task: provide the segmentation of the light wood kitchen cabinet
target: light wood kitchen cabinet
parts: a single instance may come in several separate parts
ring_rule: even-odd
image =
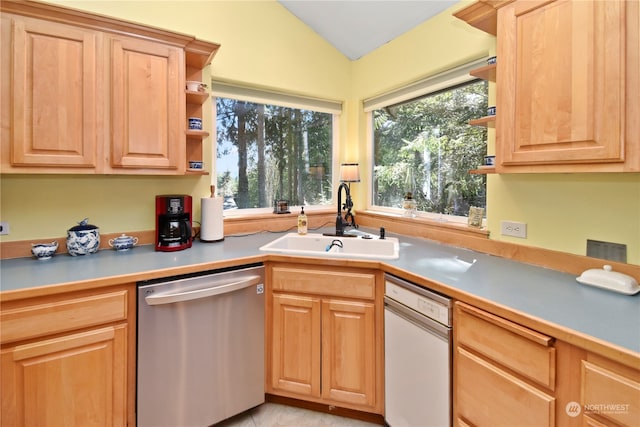
[[[640,73],[640,4],[636,1],[613,0],[604,2],[596,0],[542,1],[481,0],[457,12],[455,16],[484,31],[497,36],[497,110],[499,114],[496,118],[496,172],[502,173],[556,172],[640,172]]]
[[[86,172],[95,172],[100,170],[101,143],[102,83],[101,33],[84,28],[32,18],[3,14],[2,19],[2,92],[2,144],[3,172],[9,167],[48,170],[52,168],[76,169]]]
[[[1,426],[63,425],[68,426],[122,426],[135,425],[135,284],[97,292],[84,291],[53,296],[3,302],[1,309],[2,346],[0,356],[1,370],[0,389],[2,396]]]
[[[612,425],[617,426],[636,426],[640,421],[640,369],[623,365],[587,351],[586,356],[580,361],[580,402],[584,415],[584,424],[588,426]]]
[[[202,160],[202,139],[209,135],[204,131],[195,136],[197,143],[186,143],[195,139],[187,127],[187,111],[194,96],[188,96],[185,85],[186,77],[200,74],[211,61],[220,45],[194,39],[193,37],[44,3],[4,0],[2,4],[2,75],[12,77],[1,80],[2,112],[0,173],[164,174],[169,175],[184,175],[187,169],[187,158]]]
[[[132,38],[118,36],[109,38],[111,73],[110,105],[111,109],[110,131],[111,163],[112,168],[160,169],[173,170],[177,173],[183,173],[185,169],[185,79],[184,50],[178,47]]]
[[[303,396],[316,398],[320,396],[321,348],[321,299],[313,297],[285,294],[274,294],[272,299],[271,314],[272,321],[267,324],[272,325],[272,345],[271,349],[272,361],[270,376],[271,380],[270,386],[274,390],[281,390]]]
[[[339,268],[328,270],[316,266],[272,264],[268,269],[269,284],[267,319],[267,393],[379,414],[383,414],[383,351],[382,296],[380,271]]]
[[[454,315],[454,425],[483,426],[527,426],[538,427],[555,425],[555,396],[556,366],[554,342],[552,338],[466,304],[456,301]]]
[[[640,171],[640,99],[638,95],[640,87],[639,59],[640,51],[638,2],[589,0],[585,1],[516,1],[498,9],[497,38],[497,108],[500,113],[496,122],[497,172],[553,171],[558,172],[589,171]]]

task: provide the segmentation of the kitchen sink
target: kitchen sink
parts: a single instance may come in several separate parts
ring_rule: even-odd
[[[301,255],[337,258],[399,259],[399,242],[397,238],[389,237],[384,239],[364,233],[354,236],[332,236],[312,233],[304,235],[300,235],[296,233],[288,233],[258,248],[262,251],[293,255]]]

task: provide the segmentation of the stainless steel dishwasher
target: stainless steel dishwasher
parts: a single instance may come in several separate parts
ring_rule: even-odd
[[[452,359],[451,352],[451,299],[391,275],[385,275],[384,321],[385,325],[385,422],[392,427],[451,427],[451,363]]]
[[[264,266],[253,266],[237,270],[212,272],[204,275],[141,282],[138,287],[137,427],[182,426],[207,426],[264,403]]]

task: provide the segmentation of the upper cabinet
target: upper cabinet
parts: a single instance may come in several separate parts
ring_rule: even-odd
[[[100,123],[98,119],[102,112],[99,88],[103,71],[98,67],[102,35],[98,32],[43,20],[2,14],[2,23],[2,92],[2,171],[7,172],[6,168],[73,168],[87,172],[98,171],[98,159],[101,154]]]
[[[196,144],[188,143],[187,109],[193,101],[185,86],[188,75],[202,77],[202,71],[211,61],[220,45],[194,39],[194,37],[38,2],[3,0],[1,22],[2,50],[1,73],[6,77],[1,82],[2,104],[1,153],[0,172],[5,173],[89,173],[112,174],[162,174],[181,175],[186,173],[188,160],[202,160],[202,141],[209,133],[202,131]],[[199,97],[201,106],[208,97],[206,92]]]
[[[529,165],[567,165],[549,170],[574,171],[609,170],[613,171],[640,170],[638,106],[639,101],[638,90],[640,44],[638,40],[638,2],[620,1],[586,1],[514,2],[498,10],[497,69],[497,102],[500,116],[497,120],[496,144],[503,172]]]
[[[496,118],[496,170],[500,173],[527,172],[640,172],[640,96],[640,36],[640,3],[621,0],[603,1],[547,1],[481,1],[482,7],[472,5],[455,15],[491,34],[491,29],[480,27],[477,22],[493,22],[489,17],[494,6],[497,41],[497,109],[499,114]],[[472,15],[475,8],[484,12]]]
[[[112,168],[152,168],[162,170],[172,170],[183,173],[185,169],[185,77],[184,52],[181,48],[138,39],[118,36],[109,38],[111,78],[110,103],[111,111],[110,130],[111,164]]]

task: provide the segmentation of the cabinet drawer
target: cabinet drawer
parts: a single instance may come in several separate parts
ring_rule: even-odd
[[[523,376],[551,390],[555,389],[555,350],[552,346],[553,338],[547,336],[473,307],[459,303],[456,306],[454,331],[457,338],[457,342],[489,358]]]
[[[123,290],[97,295],[80,297],[64,300],[14,308],[2,311],[0,319],[1,341],[3,343],[33,338],[111,322],[126,320],[127,316],[127,291]]]
[[[555,425],[555,399],[494,365],[462,348],[456,348],[456,360],[455,387],[458,416],[473,426],[496,426],[496,420],[500,420],[499,426],[521,426],[542,427]]]
[[[636,426],[640,417],[640,373],[636,373],[636,378],[632,378],[599,365],[588,361],[583,361],[581,367],[582,405],[586,414],[594,414],[627,426]]]
[[[280,267],[273,267],[272,282],[273,290],[282,291],[289,291],[299,293],[303,293],[320,294],[330,296],[347,297],[365,299],[374,299],[375,295],[375,274],[371,273],[365,273],[338,271],[313,270],[300,268]]]

